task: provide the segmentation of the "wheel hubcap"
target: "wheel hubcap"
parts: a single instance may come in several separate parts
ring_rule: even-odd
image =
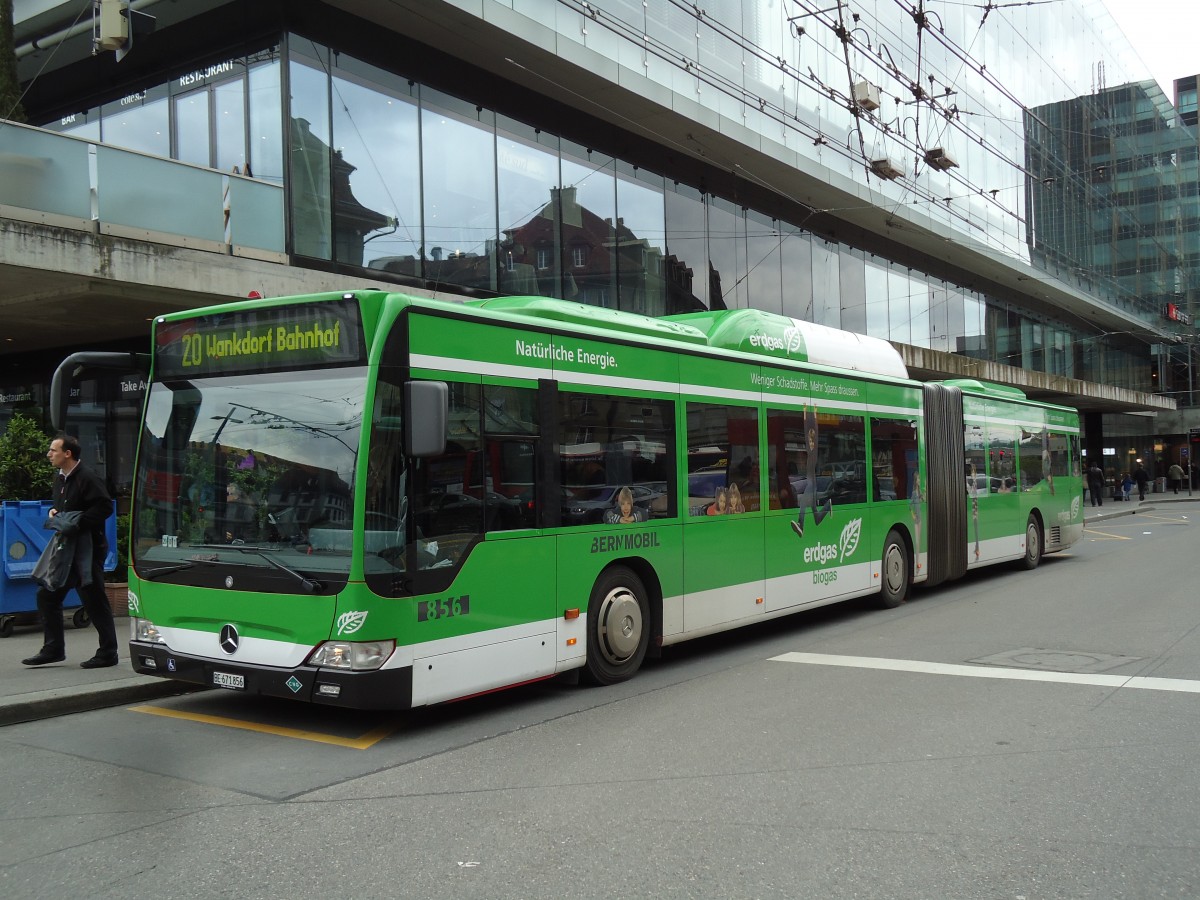
[[[897,545],[890,545],[887,551],[884,562],[884,574],[885,584],[888,592],[894,595],[902,592],[905,585],[905,563],[903,551]]]
[[[636,596],[626,588],[617,588],[610,592],[601,604],[599,627],[600,645],[606,659],[613,663],[621,663],[633,656],[641,641],[643,626],[642,610]]]
[[[1027,532],[1027,557],[1032,560],[1037,559],[1040,552],[1040,537],[1036,524],[1030,523]]]

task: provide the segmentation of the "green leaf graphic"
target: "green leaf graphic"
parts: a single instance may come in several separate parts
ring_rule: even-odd
[[[368,614],[366,611],[355,611],[345,613],[338,617],[337,626],[338,635],[351,634],[359,630],[363,625]]]
[[[844,561],[846,557],[854,552],[858,545],[861,533],[862,521],[861,517],[850,521],[843,529],[840,538],[840,555],[839,562]]]

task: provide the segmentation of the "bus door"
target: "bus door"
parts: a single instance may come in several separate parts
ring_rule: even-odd
[[[866,444],[863,417],[807,405],[767,410],[767,434],[769,470],[767,528],[767,611],[824,601],[844,594],[864,592],[871,584],[871,564],[875,555],[868,537]]]
[[[982,558],[994,560],[1012,558],[1022,554],[1025,529],[1021,509],[1021,499],[1018,486],[1017,453],[1019,429],[1010,422],[1003,422],[990,419],[987,424],[988,444],[988,501],[985,508],[984,533],[991,538],[984,543]]]
[[[534,463],[540,433],[536,387],[450,381],[445,450],[440,456],[406,460],[392,449],[398,444],[383,425],[398,421],[403,386],[380,379],[367,501],[365,562],[368,582],[377,593],[393,596],[413,662],[413,704],[430,703],[545,675],[555,671],[555,563],[553,543],[539,539]],[[389,546],[391,532],[408,536],[404,547]]]
[[[757,408],[690,402],[685,405],[687,437],[687,493],[684,523],[684,630],[692,632],[759,615],[765,610],[764,517]]]
[[[967,420],[964,426],[965,471],[967,514],[968,568],[1019,555],[1024,532],[1024,523],[1016,521],[1020,518],[1020,500],[1016,489],[1015,449],[1016,445],[1015,427],[1001,421]]]

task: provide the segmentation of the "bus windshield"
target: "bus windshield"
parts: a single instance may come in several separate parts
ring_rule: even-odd
[[[348,368],[182,379],[154,383],[149,391],[139,460],[131,553],[135,569],[142,578],[182,584],[208,585],[216,564],[261,570],[259,578],[238,580],[247,589],[272,589],[285,592],[331,591],[346,583],[350,566],[353,487],[367,382],[366,368]]]

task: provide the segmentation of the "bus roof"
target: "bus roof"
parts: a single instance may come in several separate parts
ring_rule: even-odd
[[[1016,400],[1028,400],[1026,395],[1020,388],[988,382],[984,382],[974,379],[946,379],[940,383],[947,386],[956,387],[963,391],[992,397],[997,399]]]
[[[684,322],[704,331],[710,346],[778,359],[803,362],[898,378],[908,378],[907,369],[898,351],[884,340],[754,309],[739,309],[688,314],[670,317],[671,321]]]
[[[658,318],[543,297],[502,297],[479,301],[468,301],[465,305],[479,308],[685,343],[741,352],[771,359],[810,363],[883,376],[908,378],[907,369],[898,351],[886,341],[758,310],[746,309],[699,312]]]
[[[646,336],[703,345],[708,343],[705,333],[691,326],[668,318],[657,318],[595,306],[543,297],[511,296],[477,301],[466,301],[464,305],[495,311],[546,319],[569,324],[614,330]]]

